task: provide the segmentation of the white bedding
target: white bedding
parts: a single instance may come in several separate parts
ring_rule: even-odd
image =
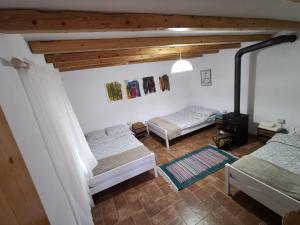
[[[191,127],[205,123],[209,121],[213,121],[215,116],[215,110],[211,109],[204,108],[200,106],[191,106],[184,109],[174,113],[161,117],[165,120],[176,125],[176,126],[180,127],[181,130],[187,129]]]
[[[276,134],[266,145],[254,152],[249,154],[256,157],[270,162],[293,173],[300,175],[300,135]]]
[[[97,160],[99,160],[110,156],[119,154],[128,150],[131,149],[144,145],[130,133],[124,133],[122,134],[105,136],[97,138],[91,141],[87,141],[91,149]]]
[[[181,130],[181,135],[183,135],[194,131],[207,126],[214,124],[215,119],[216,118],[212,117],[210,118],[204,122],[200,124],[198,124],[194,126],[186,128]]]

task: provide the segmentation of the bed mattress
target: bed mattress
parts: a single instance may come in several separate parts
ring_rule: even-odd
[[[170,123],[174,124],[182,130],[206,123],[207,121],[214,120],[216,111],[211,109],[207,109],[199,106],[191,106],[179,111],[162,117],[162,118]]]
[[[96,139],[93,141],[89,141],[88,143],[96,159],[99,160],[106,158],[110,156],[116,155],[126,151],[130,149],[133,149],[143,145],[141,142],[130,133],[125,133],[123,134],[114,135],[110,136],[106,136]]]
[[[261,181],[290,196],[296,199],[300,200],[300,136],[296,135],[276,134],[266,145],[249,155],[243,157],[239,160],[235,162],[232,166]]]
[[[137,160],[149,155],[153,154],[152,152],[148,150],[145,146],[142,145],[137,147],[118,154],[107,157],[103,159],[98,160],[98,164],[93,170],[93,172],[94,176],[100,174],[101,174],[115,168],[129,163],[135,160]]]
[[[296,174],[300,175],[300,136],[298,135],[276,134],[273,138],[268,141],[266,145],[251,154],[251,155],[269,162],[287,170]]]
[[[174,113],[161,117],[165,120],[176,125],[176,126],[180,127],[181,130],[187,129],[194,126],[199,125],[208,121],[209,120],[214,120],[214,116],[215,110],[212,110],[208,109],[198,106],[191,106],[184,109]]]
[[[195,125],[191,127],[186,128],[181,130],[181,135],[183,135],[199,129],[203,127],[204,127],[214,124],[215,120],[214,116],[213,118],[212,116],[211,118],[200,124]]]

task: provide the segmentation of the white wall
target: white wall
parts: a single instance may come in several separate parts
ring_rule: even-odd
[[[233,88],[234,68],[232,62],[236,50],[224,50],[221,54],[205,55],[204,57],[188,60],[193,64],[194,70],[191,72],[176,74],[170,74],[171,67],[175,61],[148,63],[84,70],[66,72],[62,73],[65,87],[83,129],[86,132],[120,123],[126,124],[127,122],[144,121],[152,117],[164,115],[175,111],[192,104],[198,104],[214,108],[220,110],[233,110]],[[125,100],[114,102],[108,102],[105,86],[105,82],[117,81],[122,82],[127,79],[140,78],[153,75],[155,77],[157,92],[149,95],[134,99],[127,99],[125,92],[125,88],[123,86],[123,96],[125,96]],[[212,68],[213,86],[209,87],[200,86],[200,70]],[[163,92],[159,89],[158,76],[168,74],[170,78],[171,92]],[[246,79],[243,78],[242,99],[247,99],[248,60],[243,61],[243,69]],[[247,111],[246,103],[242,102],[242,108]]]
[[[300,91],[299,87],[300,81],[300,74],[299,70],[300,56],[300,40],[293,43],[287,43],[267,48],[253,53],[247,54],[242,57],[242,74],[241,101],[241,113],[249,113],[249,126],[251,134],[256,132],[256,123],[263,121],[275,121],[279,118],[286,119],[287,124],[284,126],[292,132],[295,127],[300,127],[300,119],[299,121],[300,107],[299,101]],[[191,88],[193,91],[193,102],[197,104],[204,105],[219,109],[233,110],[234,96],[234,56],[237,50],[225,50],[220,53],[207,56],[200,59],[199,64],[199,70],[206,69],[212,69],[212,77],[213,87],[200,87],[200,77],[196,74],[191,74],[193,80]],[[244,47],[253,43],[244,43]]]
[[[286,125],[291,131],[295,127],[300,127],[300,99],[300,40],[296,41],[297,42],[283,44],[269,48],[259,52],[257,56],[257,62],[256,71],[255,93],[254,116],[254,121],[274,120],[281,118],[286,119]]]
[[[192,82],[190,87],[192,91],[191,95],[193,104],[197,104],[220,110],[227,110],[228,112],[232,112],[234,108],[234,56],[238,49],[229,49],[225,50],[221,50],[220,53],[216,54],[207,55],[199,60],[198,64],[196,67],[198,73],[191,74],[191,78]],[[248,114],[248,89],[249,67],[249,55],[245,55],[242,60],[241,75],[241,113]],[[212,86],[200,86],[201,81],[200,76],[200,70],[211,69],[212,79]],[[241,47],[249,45],[254,43],[244,43]]]
[[[137,64],[128,66],[121,66],[97,69],[82,70],[62,73],[65,87],[84,132],[86,132],[120,123],[126,124],[128,122],[144,121],[152,117],[162,115],[176,111],[190,104],[190,90],[189,86],[190,72],[180,74],[170,75],[170,71],[173,61],[166,62]],[[140,80],[146,76],[154,76],[156,83],[156,93],[149,94],[144,97],[142,82],[140,82],[140,90],[143,96],[133,99],[127,99],[125,91],[125,86],[123,86],[123,100],[109,103],[105,87],[105,83],[113,81],[119,81],[123,84],[124,80],[136,78]],[[169,75],[170,81],[170,91],[161,92],[157,78],[165,73]],[[191,60],[196,63],[198,59]]]
[[[191,95],[192,101],[193,103],[221,110],[233,111],[234,103],[234,56],[237,50],[238,49],[232,49],[228,50],[223,50],[216,54],[207,55],[199,60],[195,66],[196,72],[189,75],[192,82],[190,86],[192,92]],[[241,99],[241,113],[247,113],[247,104],[246,102],[248,94],[248,85],[249,61],[247,56],[244,56],[242,63],[242,76]],[[211,69],[212,79],[212,86],[201,86],[200,70]]]
[[[0,103],[17,143],[37,190],[49,220],[52,225],[59,225],[64,224],[71,225],[76,224],[73,217],[62,189],[51,164],[48,154],[28,100],[16,70],[10,67],[5,67],[0,63]],[[22,36],[18,35],[0,35],[0,58],[8,60],[15,57],[31,59],[38,63],[45,63],[41,56],[31,54]]]
[[[194,67],[194,71],[175,75],[169,73],[173,61],[141,64],[67,72],[63,74],[65,86],[80,122],[85,132],[128,121],[145,120],[153,116],[166,114],[191,104],[197,104],[221,110],[233,111],[234,101],[234,56],[237,49],[221,50],[219,54],[206,55],[201,58],[190,60]],[[298,104],[300,77],[298,66],[300,62],[300,40],[292,44],[289,43],[271,47],[257,52],[244,55],[242,61],[241,112],[250,114],[250,133],[256,133],[256,123],[263,121],[270,121],[282,118],[287,120],[286,127],[293,131],[293,127],[300,126],[300,121],[297,117],[300,112],[300,104]],[[112,103],[108,103],[103,83],[115,80],[121,81],[134,78],[152,75],[157,76],[166,73],[171,77],[171,93],[159,93],[137,99],[128,100]],[[212,87],[200,86],[200,70],[212,69]],[[245,43],[241,46],[247,46],[254,43]]]

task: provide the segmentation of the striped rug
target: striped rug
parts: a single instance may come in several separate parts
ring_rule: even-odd
[[[224,167],[226,163],[230,164],[237,160],[236,157],[228,153],[213,146],[210,145],[194,151],[185,155],[165,164],[164,164],[159,167],[159,172],[176,190],[180,190],[185,188],[210,174],[215,172],[220,169]]]

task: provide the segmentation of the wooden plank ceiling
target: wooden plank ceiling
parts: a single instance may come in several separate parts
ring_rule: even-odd
[[[232,35],[180,37],[124,38],[117,39],[69,40],[43,41],[29,41],[29,45],[33,53],[45,54],[45,58],[48,63],[53,63],[54,67],[62,71],[68,71],[112,66],[132,64],[149,62],[153,62],[179,59],[180,52],[183,58],[191,58],[200,57],[205,54],[210,54],[217,53],[223,49],[240,48],[240,43],[244,41],[259,41],[269,39],[272,35],[266,34],[264,35]]]
[[[209,16],[165,15],[158,14],[136,13],[111,13],[91,12],[69,11],[49,11],[27,10],[1,10],[0,17],[0,31],[7,33],[27,33],[58,32],[76,32],[104,31],[137,30],[159,30],[171,28],[191,28],[222,29],[236,29],[259,30],[263,29],[276,30],[300,30],[300,22],[296,21],[277,20],[273,19],[249,18],[237,18],[231,17]]]
[[[199,57],[205,54],[209,54],[218,53],[221,49],[240,48],[240,42],[255,41],[260,41],[269,39],[274,31],[300,31],[300,22],[296,21],[288,21],[268,19],[200,16],[169,15],[124,13],[107,13],[91,12],[57,11],[17,10],[0,10],[0,33],[44,33],[67,32],[125,31],[163,30],[174,28],[207,29],[224,30],[229,29],[238,31],[241,30],[264,30],[265,34],[247,35],[220,35],[186,36],[156,37],[125,38],[103,39],[58,40],[44,41],[29,41],[28,43],[33,53],[44,54],[47,62],[52,64],[61,71],[67,71],[127,64],[171,60],[179,58],[180,51],[183,58],[190,58]]]

